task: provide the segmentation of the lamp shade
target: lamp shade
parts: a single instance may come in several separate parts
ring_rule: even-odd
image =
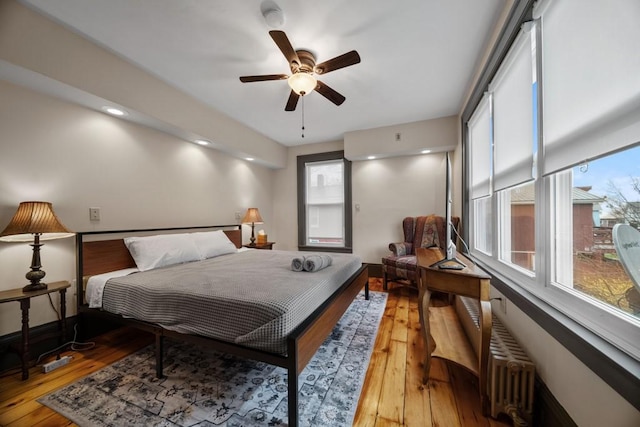
[[[309,93],[315,89],[317,85],[317,81],[311,74],[304,72],[298,72],[291,75],[288,79],[288,83],[292,90],[297,94],[302,96]]]
[[[0,240],[10,242],[26,242],[33,241],[33,234],[40,234],[40,240],[49,240],[73,236],[74,234],[63,225],[54,213],[51,203],[39,201],[27,201],[20,203],[18,209],[10,222],[0,235]]]
[[[242,218],[242,223],[262,223],[264,222],[259,213],[258,208],[248,208],[248,209],[243,219]]]

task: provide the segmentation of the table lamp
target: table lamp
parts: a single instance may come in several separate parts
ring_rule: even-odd
[[[241,223],[251,223],[251,229],[252,229],[250,241],[251,241],[250,246],[255,246],[255,239],[254,228],[256,223],[262,223],[264,222],[260,215],[260,214],[257,208],[248,208],[248,209]]]
[[[40,251],[41,244],[39,240],[50,240],[74,236],[59,220],[53,211],[52,204],[48,202],[36,201],[28,201],[26,202],[21,202],[15,214],[10,222],[0,235],[0,241],[13,242],[28,242],[32,240],[33,254],[32,258],[31,269],[25,276],[31,283],[23,288],[24,293],[48,288],[46,284],[41,282],[46,273],[41,270]]]

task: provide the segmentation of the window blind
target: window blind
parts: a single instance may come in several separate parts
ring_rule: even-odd
[[[534,16],[542,19],[542,56],[543,126],[544,174],[549,174],[635,143],[640,141],[640,58],[638,43],[640,39],[640,0],[585,1],[581,0],[564,0],[560,1],[542,1],[534,8]]]
[[[470,158],[471,194],[474,199],[486,196],[490,194],[490,190],[492,167],[491,136],[491,118],[490,114],[491,96],[487,92],[476,108],[468,123],[469,136]]]
[[[493,185],[495,191],[511,187],[529,181],[533,179],[533,137],[534,133],[533,106],[533,86],[535,73],[533,67],[533,44],[529,24],[520,32],[493,80],[489,86],[493,102],[493,124],[494,178]]]

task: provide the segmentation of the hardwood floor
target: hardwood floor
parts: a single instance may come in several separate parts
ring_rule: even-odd
[[[429,385],[421,384],[423,342],[420,333],[417,299],[417,291],[405,287],[391,285],[386,309],[380,327],[354,421],[355,426],[424,426],[468,427],[481,426],[511,426],[510,420],[496,420],[482,416],[476,378],[463,369],[438,359],[433,359]],[[104,367],[153,342],[153,336],[127,327],[99,336],[94,348],[85,352],[71,351],[63,353],[74,357],[70,364],[44,375],[39,368],[31,368],[29,380],[21,381],[18,370],[3,374],[0,378],[0,426],[75,426],[69,420],[37,402],[39,397]],[[382,291],[381,279],[371,278],[370,285],[372,290]]]

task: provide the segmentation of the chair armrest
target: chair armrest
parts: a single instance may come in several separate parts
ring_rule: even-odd
[[[390,243],[389,246],[389,250],[393,251],[394,256],[403,256],[411,254],[412,248],[412,243],[406,242],[398,242],[396,243]]]

